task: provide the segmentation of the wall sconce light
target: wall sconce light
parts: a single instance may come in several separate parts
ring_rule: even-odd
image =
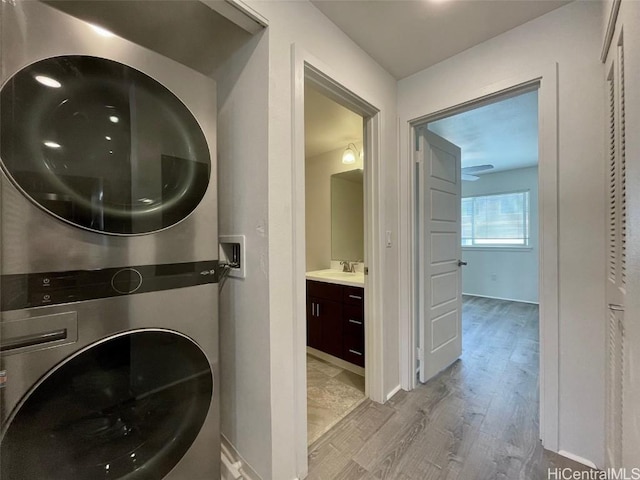
[[[354,143],[349,143],[344,152],[342,156],[342,164],[354,164],[357,158],[362,159],[362,152],[358,150]]]

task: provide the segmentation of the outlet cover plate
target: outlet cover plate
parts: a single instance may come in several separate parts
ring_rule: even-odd
[[[233,244],[240,244],[240,268],[231,268],[229,274],[229,278],[246,278],[246,262],[245,235],[220,235],[219,238],[220,262],[228,262],[230,259]]]

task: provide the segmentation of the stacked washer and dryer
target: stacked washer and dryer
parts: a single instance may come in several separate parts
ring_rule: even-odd
[[[1,325],[0,378],[1,440],[0,479],[5,480],[93,480],[102,479],[155,480],[218,480],[220,457],[218,380],[218,296],[215,84],[209,79],[173,61],[38,2],[1,2],[0,152],[1,164]]]

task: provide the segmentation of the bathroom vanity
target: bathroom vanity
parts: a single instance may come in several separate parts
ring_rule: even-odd
[[[323,270],[307,273],[307,346],[361,367],[365,365],[364,318],[364,275],[360,273],[350,273],[333,270]]]

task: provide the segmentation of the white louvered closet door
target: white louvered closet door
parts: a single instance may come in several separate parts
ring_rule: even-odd
[[[623,400],[623,389],[625,368],[624,355],[625,325],[624,310],[626,291],[626,177],[625,132],[624,63],[624,54],[622,36],[620,42],[612,44],[609,57],[607,83],[608,93],[608,216],[607,227],[608,233],[607,288],[606,292],[608,337],[607,346],[606,391],[606,455],[607,467],[621,467],[622,460]]]

